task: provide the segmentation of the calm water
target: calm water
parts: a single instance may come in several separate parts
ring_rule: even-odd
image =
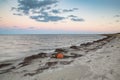
[[[82,43],[89,42],[95,40],[97,40],[103,38],[103,36],[97,35],[82,35],[78,34],[70,35],[51,35],[53,34],[49,35],[45,34],[43,35],[0,35],[0,61],[8,60],[10,59],[14,59],[30,55],[35,54],[42,52],[53,52],[56,48],[67,47],[73,45],[80,45]]]

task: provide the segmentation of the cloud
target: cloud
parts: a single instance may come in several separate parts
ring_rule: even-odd
[[[78,10],[78,8],[74,8],[72,9],[64,9],[63,12],[72,12],[76,10]]]
[[[31,19],[35,19],[36,21],[43,22],[58,21],[61,20],[65,19],[63,18],[65,17],[53,16],[45,16],[47,17],[41,16],[31,16]]]
[[[116,20],[114,21],[118,23],[120,22],[120,15],[118,14],[114,16]]]
[[[52,12],[53,13],[57,14],[60,13],[61,13],[61,11],[56,9],[53,9]]]
[[[69,18],[73,21],[77,21],[75,22],[82,21],[86,21],[84,19],[80,18],[76,17],[78,16],[73,15],[69,15],[68,18]]]
[[[120,15],[116,15],[113,17],[120,17]]]
[[[78,8],[66,9],[59,9],[57,8],[59,1],[60,0],[18,0],[18,6],[16,7],[12,7],[11,10],[16,12],[13,13],[13,15],[15,15],[20,16],[25,15],[30,17],[30,19],[33,19],[40,22],[55,22],[60,21],[66,19],[67,19],[68,16],[61,16],[61,14],[72,12],[76,10],[78,10]],[[81,20],[77,20],[75,21],[79,21]]]
[[[71,18],[72,21],[84,21],[84,19],[80,18]]]
[[[72,15],[67,16],[71,18],[77,17],[78,16]]]
[[[13,13],[13,15],[23,16],[21,15],[23,14],[17,13]]]
[[[58,0],[18,0],[18,7],[16,8],[17,7],[12,7],[11,11],[12,10],[16,10],[17,12],[21,12],[25,15],[28,15],[32,12],[30,11],[43,10],[41,9],[45,10],[45,8],[50,9],[51,4],[52,5],[56,5],[58,2]]]
[[[57,21],[65,19],[65,17],[57,16],[48,15],[47,11],[46,13],[45,11],[44,14],[36,16],[30,16],[31,19],[35,19],[35,20],[40,22],[44,22]]]

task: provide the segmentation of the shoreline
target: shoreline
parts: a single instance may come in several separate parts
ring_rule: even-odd
[[[70,48],[73,49],[71,48],[76,49],[78,48],[76,47],[80,47],[84,45],[84,46],[88,45],[92,44],[91,45],[95,42],[99,41],[100,40],[106,39],[109,35],[110,34],[100,34],[98,35],[105,36],[105,38],[99,39],[95,41],[84,43],[80,44],[80,46],[72,46],[60,48],[56,48],[54,51],[54,52],[49,53],[41,52],[37,54],[24,57],[17,59],[8,60],[2,61],[0,63],[0,68],[5,66],[6,67],[8,63],[9,65],[11,61],[12,62],[13,62],[21,60],[29,57],[36,56],[37,56],[42,53],[47,54],[51,54],[51,55],[56,53],[59,52],[66,52],[64,48],[68,48],[66,49]],[[4,64],[5,62],[6,64]],[[49,57],[49,56],[48,55],[48,57]]]
[[[22,48],[18,48],[20,49],[16,48],[15,49],[16,50],[17,49],[17,51],[14,52],[14,48],[13,49],[5,48],[5,51],[4,48],[1,48],[3,53],[4,52],[11,51],[8,53],[12,53],[8,55],[11,57],[5,57],[8,56],[2,53],[1,54],[0,64],[3,62],[11,61],[19,59],[22,59],[28,56],[35,55],[33,54],[38,54],[43,52],[44,53],[53,53],[54,52],[56,48],[66,48],[72,45],[76,45],[79,46],[80,44],[90,42],[104,38],[105,36],[100,35],[98,34],[94,34],[88,36],[88,34],[86,35],[87,34],[83,35],[79,34],[81,35],[76,34],[78,35],[73,35],[73,37],[71,37],[71,35],[70,35],[69,34],[65,37],[67,38],[67,37],[68,35],[68,38],[70,37],[72,41],[70,43],[70,39],[68,42],[67,39],[66,39],[66,42],[62,41],[64,42],[62,43],[61,39],[60,41],[61,41],[61,44],[59,41],[57,45],[55,40],[55,42],[51,41],[53,42],[49,44],[51,45],[48,45],[49,46],[52,46],[48,48],[47,46],[46,44],[48,43],[45,42],[45,45],[44,44],[43,42],[43,45],[42,45],[38,43],[36,44],[35,42],[35,47],[33,44],[25,45],[24,44],[28,44],[27,43],[23,43],[23,45],[22,45],[21,44],[19,41],[16,43],[21,45],[13,45],[14,47],[17,46],[20,47],[18,46],[23,46],[23,48],[25,46],[27,47],[30,46],[34,48],[31,48],[27,51],[23,51],[25,50]],[[81,38],[77,39],[77,43],[74,36],[79,36],[77,37],[81,36],[79,37]],[[85,37],[85,40],[81,39],[82,36]],[[45,46],[46,46],[46,48],[42,48],[42,46]],[[25,36],[23,34],[23,38],[26,37],[28,36]],[[3,44],[1,45],[7,44],[3,42]],[[13,55],[12,57],[12,54],[15,54],[16,56]],[[60,39],[63,37],[61,37],[60,35]],[[26,50],[28,48],[25,48],[25,49]],[[30,36],[28,34],[29,38]],[[53,37],[58,37],[56,36],[55,36]],[[65,45],[63,44],[64,43],[65,43]],[[22,53],[20,54],[17,53]],[[89,37],[90,36],[90,40]],[[73,41],[72,39],[73,38]],[[19,55],[21,56],[18,56]]]
[[[19,64],[27,64],[28,63],[28,61],[31,61],[35,59],[40,58],[41,56],[44,56],[44,57],[50,57],[46,55],[51,54],[52,55],[52,54],[55,54],[58,53],[59,51],[60,53],[69,52],[63,48],[56,48],[53,53],[44,53],[42,52],[34,55],[26,56],[27,57],[21,58],[21,59],[24,59],[22,63]],[[69,46],[69,47],[67,47],[67,49],[70,48],[70,49],[75,49],[75,50],[80,49],[80,47],[87,47],[87,46],[93,45],[94,43],[99,42],[107,39],[110,38],[113,34],[102,34],[103,36],[107,36],[104,38],[97,40],[96,41],[88,42],[87,43],[80,44],[80,46]],[[7,61],[4,61],[0,63],[3,63],[3,64],[0,64],[0,68],[5,67],[13,64],[8,62],[13,62],[16,61],[16,59],[15,60],[7,60]],[[86,50],[86,52],[90,52]],[[38,57],[40,55],[40,57]],[[19,58],[18,60],[20,60]],[[44,54],[46,54],[44,55]],[[5,63],[5,64],[4,64]]]
[[[0,64],[2,64],[2,63],[10,62],[10,61],[16,61],[16,60],[19,60],[34,55],[34,54],[28,55],[28,56],[21,57],[17,59],[16,57],[15,59],[8,59],[8,60],[0,61]],[[40,52],[40,53],[47,53],[48,54],[49,53],[50,54],[54,53],[56,49],[63,49],[63,48],[69,48],[70,46],[66,46],[66,47],[60,47],[60,48],[57,48],[52,51],[49,52]],[[91,34],[91,35],[99,35],[102,36],[101,39],[103,39],[104,37],[108,37],[106,35],[103,35],[103,34]],[[86,44],[86,43],[93,42],[94,40],[93,41],[84,42]],[[37,53],[35,55],[39,54],[39,53]],[[48,34],[45,34],[45,35],[48,35]],[[75,34],[72,34],[72,35],[75,35]],[[100,39],[97,39],[97,40],[100,40]],[[79,43],[78,45],[80,45]],[[26,34],[27,35],[27,34]],[[29,34],[28,35],[29,35]],[[51,34],[50,35],[51,35]],[[56,34],[55,34],[56,35]],[[78,35],[78,34],[77,34]],[[86,34],[85,35],[86,35]],[[88,34],[87,34],[88,35]],[[96,41],[96,40],[95,41]],[[82,44],[82,43],[81,44]]]
[[[41,75],[46,76],[42,74],[45,74],[43,73],[51,69],[52,70],[60,68],[66,66],[74,64],[78,61],[82,63],[86,64],[90,66],[92,66],[87,63],[92,63],[92,60],[90,59],[86,59],[86,56],[94,55],[95,57],[99,55],[95,53],[99,53],[99,51],[103,50],[106,48],[102,48],[111,43],[111,41],[115,41],[113,40],[117,38],[119,39],[119,37],[118,37],[120,34],[104,34],[106,35],[102,34],[107,37],[104,38],[96,41],[80,44],[82,45],[78,46],[71,46],[67,48],[60,48],[56,49],[54,53],[48,54],[50,53],[41,53],[34,55],[33,55],[26,57],[22,60],[15,63],[10,63],[12,64],[5,62],[7,63],[0,64],[0,75],[2,75],[6,76],[5,74],[13,73],[15,72],[19,72],[19,70],[23,72],[20,72],[21,75],[25,77],[24,79],[26,79],[27,76],[31,77],[34,76],[39,75]],[[67,56],[62,59],[51,58],[50,55],[52,55],[57,53],[60,52]],[[77,59],[81,59],[80,61]],[[66,72],[69,71],[68,69]],[[61,73],[58,74],[62,75]],[[45,80],[44,77],[42,78]],[[113,48],[115,46],[114,44]],[[83,62],[86,61],[86,63]],[[4,76],[3,80],[5,78]],[[107,56],[109,57],[108,54]],[[96,61],[95,63],[97,64]],[[79,66],[81,67],[80,64]],[[46,74],[49,75],[51,74]],[[16,80],[15,78],[14,80]],[[19,80],[21,80],[20,78]],[[65,78],[64,80],[66,80]],[[70,80],[72,80],[71,78]]]

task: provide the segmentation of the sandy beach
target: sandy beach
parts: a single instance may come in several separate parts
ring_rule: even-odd
[[[60,48],[56,49],[54,53],[41,53],[34,55],[29,56],[25,58],[17,60],[13,60],[4,62],[0,62],[0,80],[120,80],[120,34],[107,34],[103,36],[107,36],[105,38],[95,41],[82,44],[78,46],[73,46],[62,48]],[[62,59],[59,59],[53,58],[50,56],[57,53],[60,52],[64,54],[66,56]]]

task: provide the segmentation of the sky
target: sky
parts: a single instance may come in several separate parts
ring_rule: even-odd
[[[0,0],[0,34],[91,34],[116,33],[120,32],[120,0]]]

